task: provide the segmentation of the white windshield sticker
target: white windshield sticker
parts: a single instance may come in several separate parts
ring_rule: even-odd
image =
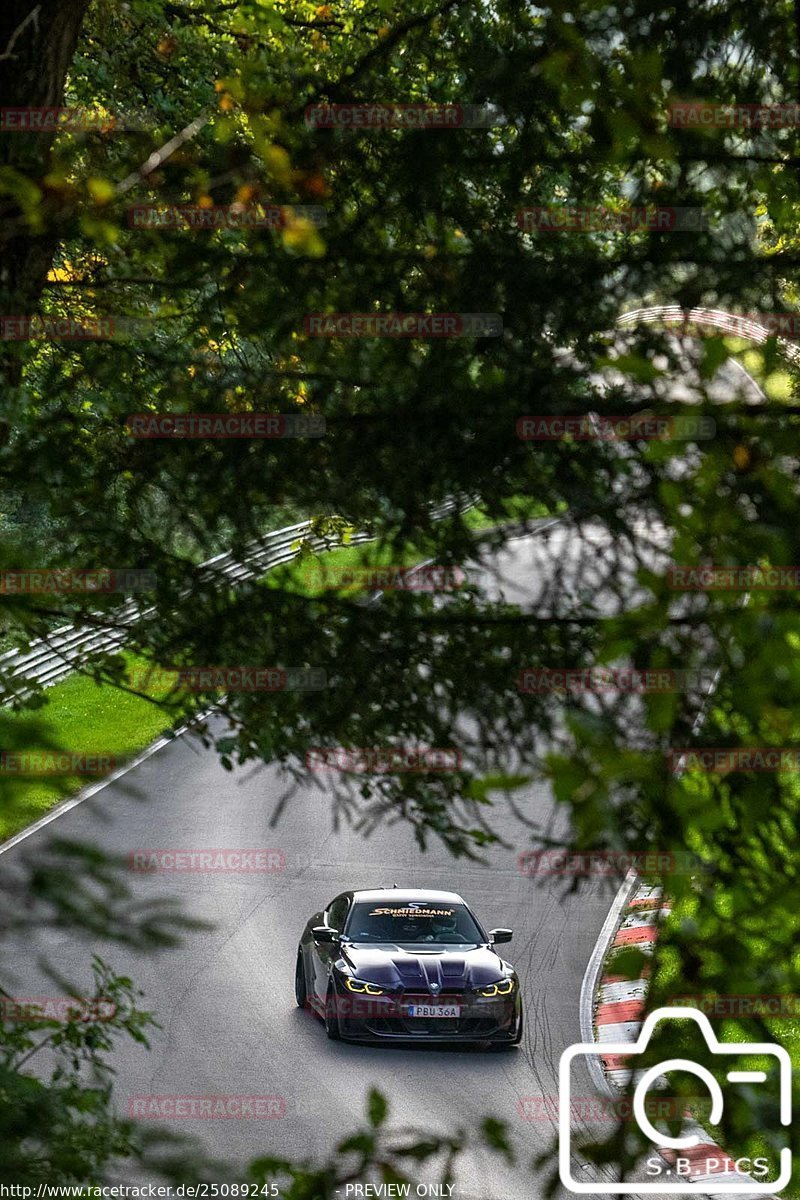
[[[455,909],[425,908],[410,907],[398,908],[392,908],[380,907],[372,910],[369,914],[370,917],[384,915],[398,917],[428,917],[445,916],[450,917],[455,915]]]

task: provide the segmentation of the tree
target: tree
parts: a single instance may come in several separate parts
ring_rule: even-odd
[[[89,0],[38,0],[13,0],[0,15],[0,64],[0,109],[57,107],[62,104],[67,73],[72,63]],[[34,197],[44,199],[41,186],[51,160],[54,134],[40,133],[7,137],[0,142],[0,180],[3,266],[0,278],[4,313],[32,312],[38,303],[58,241],[57,232],[44,226],[29,228],[23,218]],[[12,359],[11,380],[18,379],[17,363]]]
[[[332,686],[275,710],[247,693],[226,701],[235,732],[218,747],[227,758],[277,758],[301,772],[309,746],[437,745],[459,748],[470,766],[448,774],[360,777],[340,802],[369,821],[399,812],[425,838],[440,835],[455,853],[476,853],[491,835],[491,794],[524,778],[546,777],[569,810],[577,848],[688,850],[714,866],[714,891],[668,871],[663,880],[688,918],[668,940],[674,970],[658,995],[730,988],[732,962],[741,990],[797,988],[796,790],[791,775],[669,770],[668,750],[694,743],[698,695],[678,690],[644,697],[641,733],[623,696],[598,707],[586,698],[520,693],[518,670],[628,661],[642,669],[722,671],[701,735],[705,745],[791,744],[800,680],[788,654],[800,633],[790,593],[772,590],[700,592],[676,604],[676,587],[642,550],[637,521],[658,521],[670,534],[676,564],[797,563],[797,409],[783,399],[713,405],[706,386],[731,350],[720,337],[703,339],[687,389],[716,436],[663,441],[523,440],[515,433],[521,415],[676,415],[666,384],[685,363],[684,345],[654,328],[635,329],[625,342],[611,331],[620,312],[650,301],[780,313],[796,294],[793,226],[797,195],[792,130],[669,124],[669,104],[683,100],[751,104],[792,98],[797,76],[795,16],[787,5],[766,25],[761,13],[725,3],[689,12],[639,1],[630,9],[408,3],[393,17],[382,3],[208,6],[135,0],[117,15],[124,36],[109,42],[110,7],[99,3],[86,18],[66,96],[148,127],[4,141],[5,231],[11,262],[5,301],[84,322],[106,320],[111,338],[7,344],[5,417],[11,431],[0,457],[4,483],[46,506],[65,533],[59,561],[80,567],[111,563],[156,571],[155,616],[137,628],[133,644],[156,661],[193,666],[214,643],[221,661],[271,660],[284,645],[288,665],[325,669]],[[311,596],[288,585],[234,592],[211,585],[195,566],[199,551],[228,539],[235,550],[268,525],[276,507],[373,529],[390,557],[414,540],[445,565],[458,565],[474,546],[465,517],[433,521],[431,503],[474,496],[499,521],[516,497],[584,526],[599,521],[615,536],[607,561],[586,567],[585,590],[614,587],[624,559],[636,560],[645,598],[614,613],[569,603],[555,562],[550,590],[527,612],[462,592],[441,608],[429,596],[398,593],[373,608],[331,591]],[[23,56],[4,103],[57,103],[85,6],[42,6],[40,24],[12,4],[5,51]],[[325,437],[272,440],[149,440],[131,436],[129,416],[166,411],[323,416]],[[501,336],[317,337],[315,313],[499,314]],[[331,129],[306,124],[308,105],[477,105],[487,127]],[[518,212],[564,207],[701,212],[706,220],[672,232],[525,229]],[[245,227],[224,215],[220,227],[141,226],[132,205],[157,210],[182,205],[241,214],[266,203],[286,209],[282,225]],[[61,607],[41,597],[7,601],[10,626],[46,629]],[[698,955],[699,940],[712,938],[730,948],[719,964]],[[36,566],[34,550],[9,545],[5,561]],[[41,80],[25,73],[34,52],[48,60]],[[775,368],[775,339],[763,351],[764,374]],[[322,228],[299,206],[324,207]],[[113,624],[116,600],[99,607]]]

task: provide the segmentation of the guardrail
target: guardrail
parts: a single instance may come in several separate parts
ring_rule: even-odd
[[[629,325],[637,323],[661,324],[670,329],[675,328],[677,332],[692,325],[704,327],[762,343],[776,334],[768,325],[760,323],[756,313],[749,317],[701,307],[685,310],[677,306],[654,306],[629,311],[618,318],[617,325]],[[783,337],[777,336],[778,345],[787,358],[794,363],[800,362],[800,348]],[[765,314],[764,321],[768,319]]]
[[[117,629],[100,631],[67,625],[34,642],[28,652],[10,651],[0,656],[0,704],[27,693],[26,682],[47,686],[62,679],[95,652],[118,650],[126,642],[126,630],[153,611],[130,601],[114,614]],[[227,551],[200,565],[223,582],[236,585],[259,577],[271,568],[290,561],[297,555],[296,542],[308,539],[312,524],[308,520],[270,533],[252,542],[240,561]],[[641,308],[629,311],[619,317],[617,323],[621,327],[639,323],[661,324],[668,328],[685,329],[691,325],[700,325],[762,343],[773,334],[767,327],[750,318],[707,308],[684,309],[674,305]],[[431,510],[435,520],[474,506],[474,498],[463,504],[451,499]],[[800,362],[800,348],[778,336],[779,347],[792,362]],[[311,548],[320,551],[333,548],[337,543],[329,539],[318,537],[310,539]],[[373,536],[359,531],[351,537],[349,544],[355,545],[374,540]]]
[[[113,612],[115,628],[97,630],[90,627],[63,626],[45,637],[36,639],[27,651],[13,650],[0,655],[0,703],[8,703],[29,693],[32,689],[29,685],[48,686],[66,677],[95,653],[116,651],[125,644],[129,628],[154,612],[153,606],[145,608],[135,601],[130,601]],[[214,583],[237,586],[260,578],[269,570],[292,560],[299,555],[301,542],[317,553],[336,548],[342,544],[334,539],[317,535],[311,537],[312,521],[305,521],[269,533],[252,541],[239,560],[230,552],[220,554],[199,565],[198,570],[205,573]],[[431,509],[433,519],[438,520],[473,507],[476,502],[474,498],[463,504],[451,499]],[[346,545],[359,545],[376,539],[374,535],[360,531],[351,535]]]

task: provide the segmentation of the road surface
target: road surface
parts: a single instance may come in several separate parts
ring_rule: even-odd
[[[99,951],[116,970],[133,976],[164,1028],[153,1034],[151,1054],[126,1042],[116,1058],[119,1108],[136,1095],[279,1095],[285,1102],[285,1116],[271,1120],[172,1120],[171,1127],[198,1137],[205,1148],[239,1167],[256,1154],[323,1157],[339,1137],[362,1123],[367,1091],[375,1085],[389,1097],[392,1123],[445,1132],[455,1125],[474,1126],[487,1113],[508,1121],[519,1160],[514,1168],[472,1144],[461,1161],[454,1196],[462,1200],[529,1200],[544,1195],[544,1174],[530,1174],[530,1161],[554,1142],[558,1060],[563,1048],[580,1040],[578,998],[586,966],[616,889],[616,882],[593,878],[570,896],[561,877],[532,879],[518,871],[517,854],[529,845],[527,831],[500,798],[492,823],[510,846],[489,851],[485,865],[455,861],[434,841],[424,856],[402,823],[380,829],[366,839],[346,827],[332,830],[329,786],[324,775],[296,791],[275,828],[270,821],[287,784],[274,765],[223,771],[214,752],[185,735],[0,857],[0,872],[11,869],[20,855],[36,857],[52,835],[94,843],[119,856],[147,848],[274,848],[283,851],[285,869],[271,873],[215,873],[131,875],[136,896],[177,898],[186,913],[212,923],[214,930],[189,934],[181,947],[146,956],[88,941],[73,932],[44,931],[6,946],[6,982],[19,996],[52,992],[36,964],[40,955],[81,985],[88,985],[90,952]],[[345,888],[395,884],[462,892],[487,928],[510,925],[515,933],[506,955],[519,971],[527,1020],[523,1042],[517,1050],[364,1047],[327,1041],[320,1021],[293,1004],[293,974],[298,937],[306,918]],[[512,540],[488,565],[472,572],[485,589],[517,602],[539,595],[547,560],[541,534]],[[527,817],[544,825],[559,820],[548,788],[534,785],[514,799]],[[557,530],[552,547],[562,560],[574,535]],[[593,529],[589,539],[597,548],[609,542],[604,530]],[[584,1096],[593,1092],[586,1073]]]

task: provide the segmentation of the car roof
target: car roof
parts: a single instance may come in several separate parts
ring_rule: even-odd
[[[393,887],[376,889],[353,891],[353,901],[360,901],[373,902],[382,900],[402,903],[413,902],[446,903],[465,903],[461,896],[454,892],[429,889],[410,889]]]

